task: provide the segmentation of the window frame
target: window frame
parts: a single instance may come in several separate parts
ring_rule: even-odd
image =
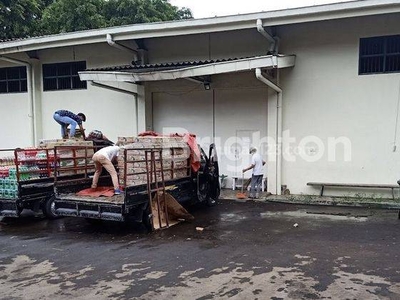
[[[84,90],[87,89],[87,82],[80,80],[78,72],[86,69],[86,61],[74,61],[70,62],[52,63],[42,65],[43,92],[58,91]],[[68,83],[67,85],[62,86],[61,82]],[[75,80],[78,79],[78,81]],[[50,82],[53,81],[53,83]]]
[[[366,75],[389,74],[400,73],[400,35],[389,35],[387,36],[377,36],[365,38],[360,38],[359,43],[359,60],[358,75]],[[382,65],[381,69],[377,71],[370,71],[366,70],[368,67],[364,67],[363,60],[372,58],[381,59],[379,63],[383,64]],[[374,40],[381,43],[381,53],[364,54],[364,52],[367,52],[368,43],[372,42]],[[398,48],[397,52],[390,52],[388,49],[388,43],[393,39],[398,39]],[[395,70],[390,70],[387,63],[388,59],[393,57],[397,57],[397,61]],[[369,66],[371,69],[371,65]]]
[[[28,92],[27,71],[27,70],[26,66],[19,66],[15,67],[8,67],[0,68],[0,94],[9,94],[24,93]],[[12,78],[11,73],[13,71],[18,71],[18,76],[14,78]],[[12,90],[11,85],[11,84],[15,84],[16,82],[18,85],[18,89]],[[3,92],[1,86],[4,85],[5,83],[6,90]]]

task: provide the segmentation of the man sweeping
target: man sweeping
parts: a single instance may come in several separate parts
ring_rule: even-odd
[[[263,166],[264,166],[266,162],[262,160],[261,155],[257,152],[257,148],[255,147],[250,147],[249,152],[252,156],[251,161],[251,165],[241,171],[244,173],[252,168],[253,170],[252,172],[251,185],[249,198],[254,199],[254,198],[258,199],[259,197],[259,193],[261,189],[262,185],[263,173]],[[257,186],[257,191],[256,189]]]

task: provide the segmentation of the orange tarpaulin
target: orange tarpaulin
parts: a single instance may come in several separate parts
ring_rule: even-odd
[[[76,193],[77,195],[82,196],[99,197],[101,196],[110,197],[114,196],[114,188],[112,187],[98,187],[95,189],[90,188],[82,190]]]

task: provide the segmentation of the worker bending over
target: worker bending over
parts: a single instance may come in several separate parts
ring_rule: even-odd
[[[113,164],[113,161],[116,161],[119,153],[120,147],[118,146],[109,146],[101,149],[94,154],[92,158],[95,164],[95,171],[94,176],[92,182],[92,189],[96,189],[101,172],[103,167],[104,167],[111,176],[114,189],[114,195],[118,195],[122,193],[119,188],[118,177],[116,170]]]

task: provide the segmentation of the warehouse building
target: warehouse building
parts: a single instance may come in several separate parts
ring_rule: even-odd
[[[125,26],[0,42],[0,117],[3,123],[0,137],[3,148],[35,145],[42,139],[59,138],[59,127],[52,118],[54,111],[62,109],[86,113],[86,130],[99,129],[113,141],[119,136],[131,136],[146,130],[169,133],[186,131],[196,133],[202,146],[215,142],[220,152],[221,173],[228,175],[228,186],[249,162],[248,148],[251,144],[257,146],[267,161],[268,191],[280,195],[283,186],[295,194],[318,194],[319,190],[306,184],[311,181],[370,183],[395,183],[399,177],[400,157],[397,145],[400,133],[398,121],[400,94],[400,1],[366,0],[301,8],[210,18]],[[332,190],[325,192],[332,195],[364,192],[359,190]]]

